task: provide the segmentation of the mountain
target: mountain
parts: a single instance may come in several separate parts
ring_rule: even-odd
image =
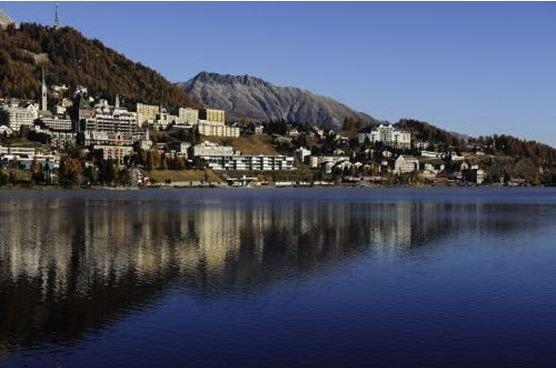
[[[41,68],[45,69],[47,84],[66,84],[71,90],[78,85],[86,86],[92,96],[102,96],[111,100],[118,93],[127,104],[139,101],[155,104],[162,104],[172,108],[183,106],[201,107],[199,102],[170,82],[157,72],[139,63],[133,62],[118,52],[103,45],[100,41],[88,39],[75,29],[67,27],[57,29],[35,24],[23,23],[17,28],[12,26],[0,32],[0,97],[14,97],[30,99],[36,99],[39,92]]]
[[[201,72],[192,79],[178,84],[186,92],[198,99],[206,106],[225,109],[229,117],[233,119],[248,118],[261,121],[280,120],[312,124],[321,124],[329,128],[341,128],[345,118],[352,117],[360,120],[363,126],[379,122],[370,116],[353,110],[347,106],[331,98],[318,95],[299,88],[289,87],[280,87],[256,77],[246,75],[242,76],[224,75],[216,73]]]

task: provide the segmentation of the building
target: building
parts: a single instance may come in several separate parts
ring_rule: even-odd
[[[0,155],[8,155],[27,156],[31,156],[35,155],[36,151],[36,149],[31,147],[25,147],[9,146],[7,147],[0,145]]]
[[[157,116],[160,112],[159,106],[155,105],[151,105],[140,103],[136,103],[136,109],[138,124],[141,125],[146,124],[144,123],[150,124],[154,123],[157,118]]]
[[[411,155],[401,155],[395,160],[394,169],[394,173],[400,174],[413,172],[419,170],[419,160],[415,157]]]
[[[0,145],[0,166],[6,166],[14,160],[25,169],[29,169],[31,166],[34,160],[43,166],[53,169],[58,167],[60,158],[59,155],[51,153],[40,153],[35,148],[11,146],[12,147],[5,147]]]
[[[97,145],[123,145],[132,146],[136,141],[140,140],[134,134],[125,132],[113,132],[90,130],[84,132],[84,146]]]
[[[264,126],[260,125],[256,125],[253,130],[255,135],[262,135],[264,131]]]
[[[175,115],[170,114],[166,109],[162,108],[160,112],[157,116],[156,120],[153,125],[153,127],[157,130],[165,130],[171,125],[177,124],[179,120],[179,117]]]
[[[287,170],[293,170],[294,157],[282,155],[245,155],[235,154],[231,156],[227,155],[219,156],[208,156],[200,157],[205,162],[206,166],[214,170],[226,170],[249,171],[264,171]]]
[[[0,110],[0,123],[3,123],[7,125],[15,132],[19,132],[22,126],[31,126],[38,117],[39,108],[37,104],[31,103],[25,106],[21,106],[18,102],[14,102],[7,105],[2,106]]]
[[[243,155],[238,151],[234,151],[233,147],[229,146],[224,146],[205,141],[192,147],[192,156],[203,160],[206,166],[214,170],[242,170],[261,171],[284,170],[293,170],[293,157],[282,155]]]
[[[311,156],[309,159],[311,168],[317,168],[324,164],[329,163],[333,164],[332,165],[332,166],[336,164],[337,163],[344,161],[349,161],[349,157],[347,156]]]
[[[216,122],[225,123],[225,112],[224,110],[216,109],[200,109],[199,112],[198,116],[199,120],[203,120],[211,122]]]
[[[60,118],[56,116],[51,117],[41,117],[40,122],[43,127],[49,130],[56,131],[61,131],[68,132],[73,131],[73,125],[71,120],[66,118]]]
[[[13,132],[13,131],[9,126],[5,125],[0,125],[0,136],[8,137],[12,136]]]
[[[196,157],[219,156],[233,156],[235,153],[233,147],[229,146],[223,146],[215,143],[204,141],[203,142],[192,147],[192,156]]]
[[[110,106],[106,100],[101,100],[94,108],[93,116],[90,118],[85,120],[85,130],[106,131],[110,132],[133,133],[139,130],[138,118],[136,113],[128,111],[127,109]]]
[[[308,149],[304,147],[300,147],[295,151],[300,161],[300,162],[305,163],[307,162],[312,153],[311,150]]]
[[[362,144],[368,139],[371,143],[375,143],[379,142],[387,146],[402,149],[409,149],[411,146],[411,134],[407,132],[394,128],[392,124],[385,125],[381,124],[380,126],[368,133],[359,133],[358,136],[359,143]]]
[[[482,169],[474,168],[472,169],[468,169],[462,170],[462,178],[464,181],[473,183],[477,184],[481,184],[485,181],[486,174]]]
[[[172,145],[172,149],[171,153],[176,157],[179,157],[188,158],[188,151],[190,150],[191,144],[187,142],[179,142]]]
[[[178,109],[178,120],[179,124],[186,125],[197,125],[199,121],[199,110],[187,107],[183,108],[183,107]]]
[[[445,157],[446,156],[445,153],[433,151],[422,150],[421,152],[421,156],[431,158],[436,158],[441,159]]]
[[[105,160],[112,160],[122,165],[126,156],[132,155],[134,151],[133,146],[109,145],[98,144],[94,146],[94,150],[98,150],[102,151],[102,158]]]
[[[445,165],[444,161],[438,158],[430,157],[420,157],[418,158],[419,162],[419,169],[426,173],[434,175],[436,175],[441,172],[445,170]]]
[[[203,120],[199,120],[198,125],[198,130],[200,135],[210,136],[227,137],[240,137],[240,127],[234,127],[226,125],[222,122]]]

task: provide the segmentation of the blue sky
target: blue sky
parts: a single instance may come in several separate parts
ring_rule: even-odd
[[[428,121],[446,129],[474,135],[498,133],[507,133],[556,145],[556,3],[94,3],[65,3],[60,4],[62,24],[77,27],[88,37],[96,38],[132,59],[156,69],[172,81],[184,81],[203,70],[223,73],[255,75],[278,85],[296,86],[335,98],[358,110],[366,112],[380,119],[396,120],[407,116]],[[0,7],[17,21],[33,21],[45,24],[52,24],[54,3],[20,3],[0,2]]]

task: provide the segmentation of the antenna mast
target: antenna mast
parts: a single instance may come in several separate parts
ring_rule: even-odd
[[[54,28],[56,29],[60,27],[60,22],[58,13],[59,7],[58,1],[56,1],[55,4],[55,13],[54,24]]]

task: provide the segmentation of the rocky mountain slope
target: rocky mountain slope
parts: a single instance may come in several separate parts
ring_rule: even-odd
[[[280,120],[312,124],[321,124],[329,128],[341,128],[345,118],[352,117],[360,120],[362,125],[371,124],[377,122],[373,117],[353,110],[347,106],[331,98],[314,94],[309,91],[298,88],[276,86],[259,78],[247,75],[243,76],[224,75],[216,73],[201,72],[191,80],[177,84],[186,92],[199,100],[206,106],[225,109],[230,119],[237,119],[248,118],[261,121]]]

